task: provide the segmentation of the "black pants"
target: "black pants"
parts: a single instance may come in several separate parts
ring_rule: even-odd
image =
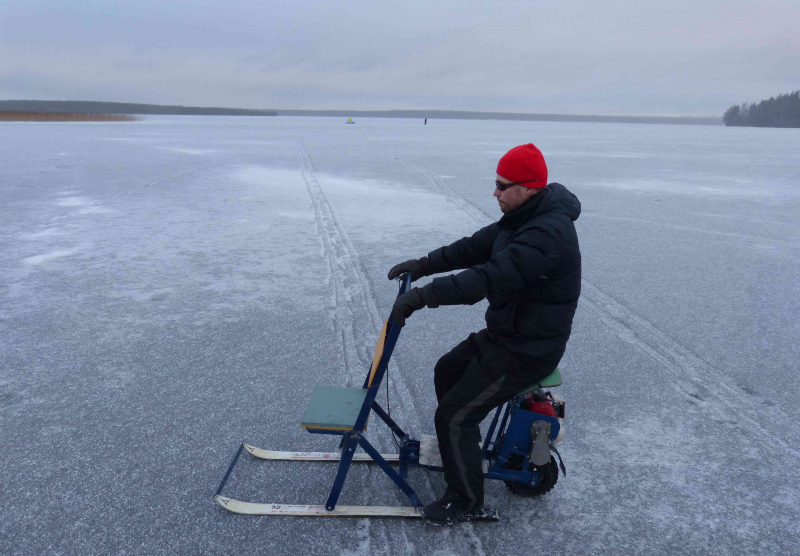
[[[470,509],[484,506],[484,481],[480,445],[481,436],[479,425],[492,409],[511,399],[519,392],[529,387],[550,372],[534,371],[522,365],[520,361],[506,350],[494,343],[486,330],[473,334],[441,358],[435,366],[434,379],[436,393],[439,404],[435,414],[435,425],[444,468],[444,476],[448,486],[446,497],[454,497],[469,502]]]

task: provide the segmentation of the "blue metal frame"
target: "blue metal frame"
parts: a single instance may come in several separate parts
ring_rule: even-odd
[[[419,442],[413,441],[381,407],[375,400],[384,377],[392,354],[402,328],[394,320],[391,314],[387,324],[387,332],[382,355],[370,384],[371,365],[362,387],[368,390],[352,431],[337,431],[308,428],[308,432],[326,434],[341,434],[343,438],[340,444],[341,455],[336,476],[325,507],[330,511],[334,510],[342,489],[356,449],[360,445],[379,466],[407,496],[414,507],[423,507],[420,499],[406,480],[408,465],[418,463]],[[364,437],[367,420],[373,410],[401,440],[400,461],[399,472],[394,470]],[[410,275],[406,274],[401,279],[398,296],[408,291],[411,283]],[[414,442],[416,442],[416,457],[411,452]]]
[[[216,496],[220,495],[228,479],[244,448],[244,444],[241,444],[238,449],[233,459],[230,464],[226,473],[219,485],[215,493],[215,497]]]
[[[537,472],[528,471],[530,464],[529,453],[532,442],[530,431],[531,424],[535,421],[544,420],[550,422],[551,427],[550,436],[551,443],[557,437],[560,430],[560,423],[556,418],[546,415],[525,410],[520,407],[522,398],[518,396],[502,406],[498,407],[493,418],[485,439],[482,451],[482,457],[491,463],[484,477],[536,485],[539,479]],[[502,468],[512,454],[520,455],[523,459],[521,470],[515,470]],[[503,416],[498,428],[497,424],[501,411]]]
[[[341,455],[333,485],[326,503],[326,510],[334,510],[339,498],[356,450],[360,446],[408,497],[413,506],[418,508],[423,506],[416,493],[406,480],[409,466],[419,465],[420,442],[407,435],[375,400],[402,328],[394,320],[391,314],[387,324],[387,334],[382,355],[370,385],[370,366],[363,387],[368,390],[353,429],[345,431],[308,428],[309,432],[318,434],[341,435],[342,439],[340,443]],[[498,407],[493,417],[482,448],[482,458],[490,463],[488,469],[484,474],[484,478],[535,484],[540,480],[536,472],[529,471],[529,453],[532,441],[530,431],[531,423],[536,420],[548,420],[551,424],[550,441],[558,436],[560,424],[556,418],[524,410],[520,406],[522,398],[518,396]],[[364,436],[367,420],[373,410],[400,440],[399,470],[395,471]],[[524,461],[521,470],[504,469],[504,465],[511,454],[522,456]],[[238,450],[216,492],[220,494],[242,452],[243,444]],[[409,290],[411,281],[409,274],[402,276],[398,297]],[[429,469],[442,471],[439,467],[425,466]]]

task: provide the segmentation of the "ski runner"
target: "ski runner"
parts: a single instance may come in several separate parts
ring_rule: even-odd
[[[428,524],[445,525],[467,520],[481,512],[485,500],[479,425],[489,412],[554,371],[564,353],[580,293],[581,257],[574,223],[582,209],[577,197],[557,182],[547,185],[547,168],[541,151],[531,143],[513,148],[501,158],[497,166],[494,194],[504,215],[501,219],[450,245],[436,249],[424,257],[400,263],[389,270],[389,280],[410,272],[412,281],[430,275],[460,270],[457,274],[436,278],[422,288],[413,288],[396,299],[392,316],[400,326],[416,310],[444,305],[471,305],[488,298],[489,305],[485,315],[487,327],[471,335],[438,360],[433,372],[438,406],[435,413],[435,425],[447,486],[443,498],[424,507],[423,515]]]

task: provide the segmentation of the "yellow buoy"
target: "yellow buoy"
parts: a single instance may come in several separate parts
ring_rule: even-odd
[[[345,123],[348,124],[352,124],[356,123],[351,119],[353,118],[348,118],[347,122]]]

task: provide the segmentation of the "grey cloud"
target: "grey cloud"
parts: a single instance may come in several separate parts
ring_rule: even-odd
[[[763,98],[800,87],[800,41],[793,22],[800,20],[800,5],[789,1],[732,4],[720,0],[628,3],[562,2],[407,2],[403,4],[301,1],[290,4],[248,1],[227,3],[215,1],[125,4],[89,1],[73,9],[53,10],[48,3],[12,0],[0,8],[0,98],[63,98],[216,105],[262,108],[423,108],[555,112],[665,114],[718,114],[733,102]]]

